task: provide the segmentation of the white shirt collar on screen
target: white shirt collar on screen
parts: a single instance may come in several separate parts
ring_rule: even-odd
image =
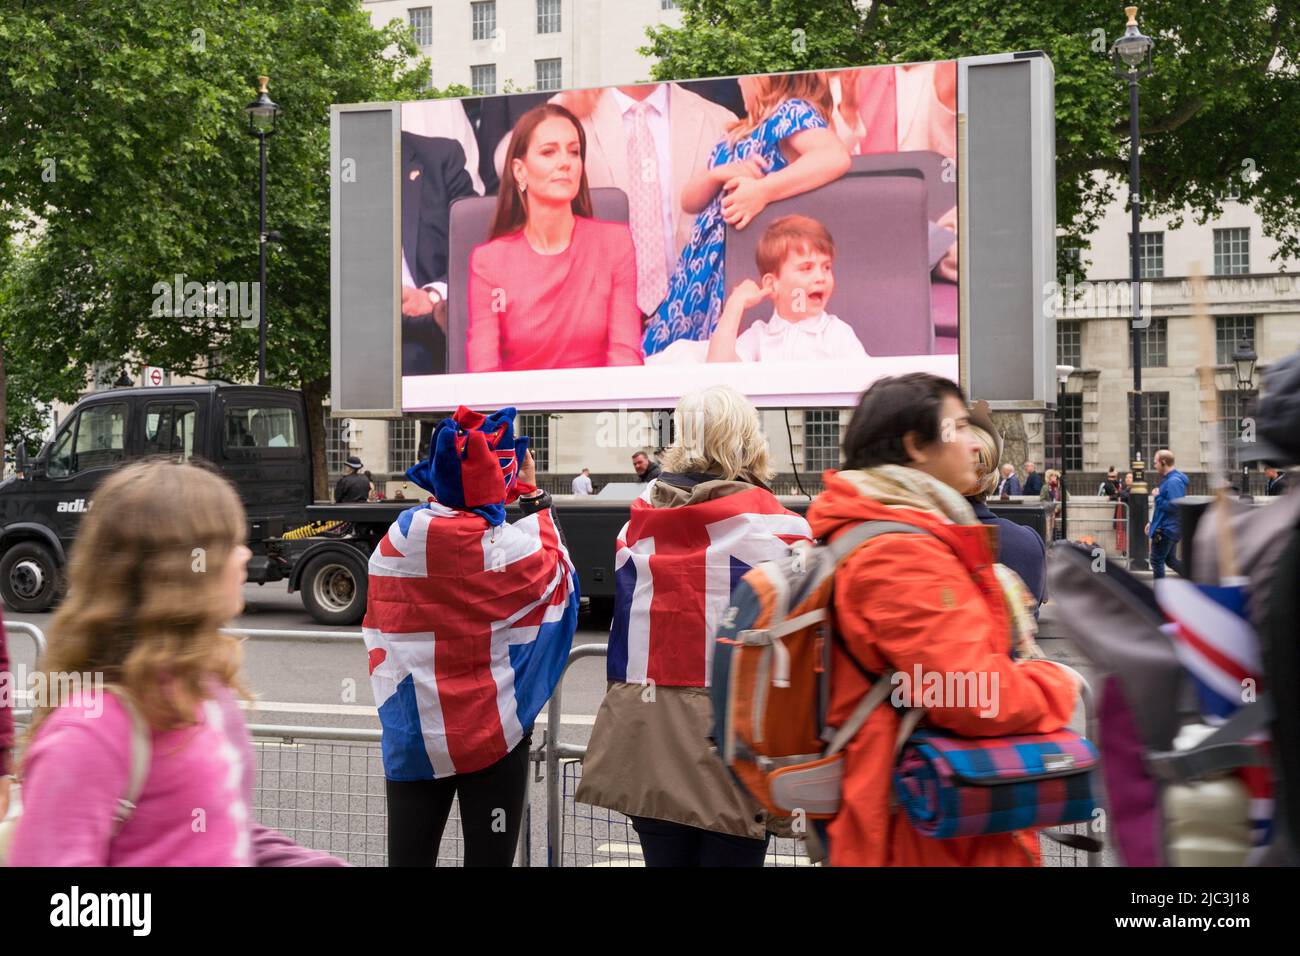
[[[653,107],[653,111],[648,115],[654,117],[655,113],[666,119],[668,115],[668,84],[662,82],[643,101]],[[616,87],[611,90],[621,114],[625,116],[639,101],[628,96]]]
[[[767,324],[765,334],[772,335],[784,334],[787,328],[792,326],[797,331],[813,335],[818,334],[825,328],[829,321],[829,317],[824,311],[796,322],[790,322],[784,319],[774,311]]]

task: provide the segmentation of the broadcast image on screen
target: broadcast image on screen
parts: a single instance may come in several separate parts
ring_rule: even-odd
[[[408,412],[496,402],[556,408],[664,400],[705,384],[732,383],[761,405],[824,404],[830,395],[852,396],[876,376],[924,369],[957,378],[958,304],[956,62],[946,62],[402,103],[400,177],[402,407]]]

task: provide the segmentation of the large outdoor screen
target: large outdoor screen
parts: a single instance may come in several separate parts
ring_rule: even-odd
[[[824,405],[851,401],[874,377],[918,369],[958,378],[957,64],[943,62],[406,103],[401,105],[400,245],[402,408],[406,412],[504,404],[554,409],[673,403],[682,393],[706,384],[729,382],[761,405]]]

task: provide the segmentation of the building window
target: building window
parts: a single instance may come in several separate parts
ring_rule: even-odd
[[[419,422],[413,419],[401,419],[388,422],[388,471],[402,474],[420,458],[418,446]]]
[[[536,60],[536,90],[541,91],[561,90],[561,58]]]
[[[1075,368],[1082,368],[1081,343],[1081,322],[1077,320],[1057,320],[1057,364],[1069,365]]]
[[[418,7],[408,9],[409,22],[416,44],[421,47],[430,47],[433,42],[433,28],[432,7]]]
[[[487,40],[493,38],[496,30],[496,5],[495,0],[484,0],[484,2],[471,2],[472,26],[472,40]]]
[[[550,417],[545,413],[520,413],[517,417],[515,425],[515,436],[528,436],[530,440],[529,447],[533,455],[536,473],[550,473],[549,434]]]
[[[669,11],[678,9],[676,0],[660,0],[661,11]]]
[[[1082,393],[1066,393],[1058,396],[1058,408],[1055,413],[1045,412],[1045,433],[1044,448],[1045,466],[1062,471],[1062,450],[1064,454],[1064,471],[1080,471],[1083,466],[1082,439]]]
[[[1237,442],[1243,437],[1244,427],[1243,420],[1249,415],[1258,392],[1254,390],[1220,390],[1218,394],[1218,438],[1221,450],[1221,456],[1224,467],[1232,477],[1236,478],[1240,470]]]
[[[1164,232],[1140,232],[1139,237],[1139,278],[1148,279],[1162,278],[1164,274]]]
[[[1220,316],[1215,318],[1216,352],[1216,363],[1220,365],[1231,365],[1233,354],[1244,340],[1251,350],[1255,350],[1255,329],[1256,321],[1254,316]]]
[[[326,412],[325,417],[326,445],[326,463],[327,473],[331,481],[342,475],[345,460],[351,453],[350,444],[345,440],[345,435],[350,435],[350,419],[333,417]]]
[[[474,94],[485,95],[491,95],[496,93],[496,65],[492,64],[471,66],[471,89]]]
[[[807,473],[819,475],[825,470],[838,468],[840,463],[840,414],[838,409],[810,409],[803,412],[803,438],[804,468]]]
[[[1066,275],[1074,275],[1077,280],[1082,280],[1083,276],[1082,255],[1082,250],[1078,247],[1067,247],[1064,251],[1064,259],[1067,271]]]
[[[1141,353],[1143,368],[1167,367],[1167,318],[1153,318],[1145,329],[1130,328],[1130,334],[1140,336],[1141,344]],[[1131,347],[1129,353],[1131,363]]]
[[[1216,275],[1235,275],[1246,274],[1250,271],[1249,248],[1249,228],[1230,228],[1226,229],[1215,229],[1213,233],[1215,271]]]
[[[1169,392],[1143,392],[1142,403],[1142,431],[1144,440],[1142,449],[1143,461],[1149,470],[1153,468],[1153,457],[1155,452],[1169,446]],[[1134,395],[1129,392],[1129,427],[1132,428]]]
[[[537,0],[537,34],[547,34],[561,32],[561,0]]]

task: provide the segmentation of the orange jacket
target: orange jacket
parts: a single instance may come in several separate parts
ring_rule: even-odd
[[[878,674],[890,668],[912,675],[917,664],[924,673],[987,673],[987,687],[996,686],[996,714],[983,717],[976,702],[927,710],[928,723],[971,737],[1052,732],[1068,723],[1077,694],[1073,677],[1048,661],[1015,662],[1010,656],[1010,626],[993,568],[992,527],[950,525],[934,514],[912,509],[885,507],[844,480],[828,472],[825,492],[808,508],[813,533],[824,540],[866,519],[909,523],[930,533],[881,535],[861,546],[837,572],[834,597],[836,627],[861,667]],[[919,834],[891,804],[893,752],[899,717],[888,704],[879,706],[846,749],[841,811],[828,826],[832,866],[1018,866],[1039,864],[1036,834],[1030,832],[938,840]],[[845,719],[871,685],[836,642],[830,720],[833,726]]]

